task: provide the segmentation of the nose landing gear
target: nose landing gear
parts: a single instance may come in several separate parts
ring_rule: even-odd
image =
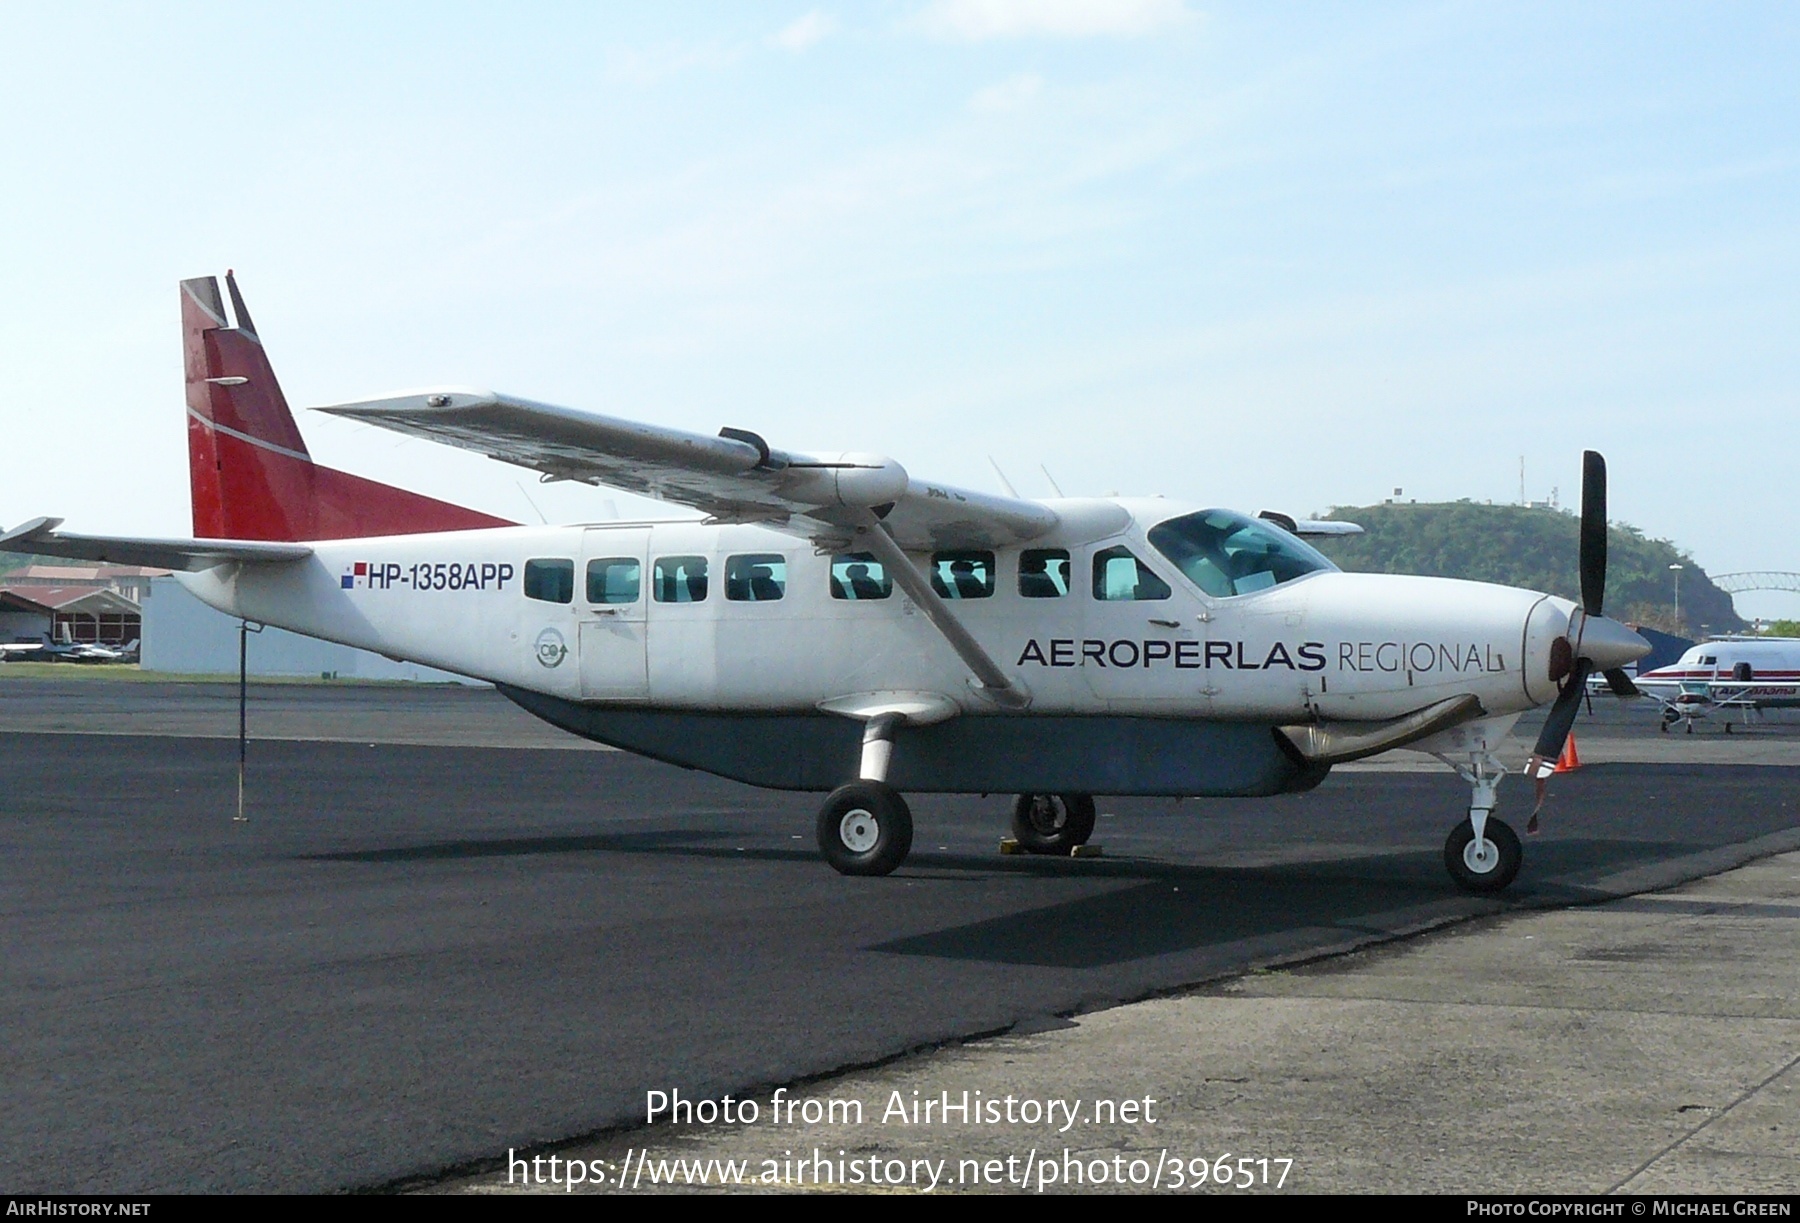
[[[1448,836],[1444,849],[1444,863],[1450,875],[1462,889],[1488,895],[1502,890],[1514,881],[1522,864],[1522,847],[1516,834],[1507,824],[1491,816],[1497,801],[1497,787],[1507,770],[1489,751],[1470,752],[1467,764],[1439,755],[1473,788],[1468,820],[1457,825]]]

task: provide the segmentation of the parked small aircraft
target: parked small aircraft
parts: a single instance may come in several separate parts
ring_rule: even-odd
[[[1746,721],[1762,709],[1800,707],[1800,638],[1730,636],[1713,639],[1690,648],[1672,665],[1638,675],[1636,686],[1661,704],[1663,731],[1678,722],[1691,734],[1694,721],[1716,711],[1728,716],[1735,711]],[[1724,724],[1728,734],[1733,724],[1728,720]]]
[[[0,661],[69,662],[93,663],[137,661],[141,642],[137,638],[122,645],[74,641],[67,631],[67,624],[59,626],[59,636],[53,640],[48,634],[37,641],[19,641],[0,644]]]
[[[902,790],[1016,794],[1012,827],[1026,850],[1066,854],[1092,835],[1096,795],[1260,796],[1313,788],[1334,765],[1403,746],[1436,754],[1472,786],[1471,806],[1445,843],[1446,868],[1466,889],[1503,889],[1521,866],[1519,838],[1492,813],[1505,768],[1494,753],[1522,710],[1555,701],[1527,770],[1542,783],[1562,750],[1591,672],[1634,694],[1622,667],[1649,650],[1642,638],[1601,614],[1606,550],[1605,463],[1585,455],[1580,563],[1582,602],[1462,580],[1342,573],[1299,536],[1336,527],[1154,499],[999,497],[921,479],[879,454],[783,452],[743,428],[709,437],[458,387],[323,408],[324,412],[470,449],[557,479],[613,486],[704,512],[705,519],[527,527],[313,464],[231,274],[226,277],[235,327],[212,277],[182,282],[194,540],[75,536],[40,518],[0,537],[1,549],[176,568],[196,596],[231,615],[489,680],[523,708],[580,736],[762,786],[829,792],[815,823],[823,856],[844,874],[887,874],[907,857],[913,828]]]

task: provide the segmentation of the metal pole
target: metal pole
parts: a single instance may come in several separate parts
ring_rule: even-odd
[[[245,822],[245,781],[247,750],[247,646],[248,626],[247,621],[240,621],[239,677],[238,706],[238,745],[237,812],[234,822]]]

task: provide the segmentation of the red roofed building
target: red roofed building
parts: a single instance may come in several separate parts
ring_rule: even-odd
[[[51,634],[55,640],[114,645],[124,645],[141,638],[141,612],[137,603],[112,589],[93,586],[28,585],[8,582],[3,593],[48,610],[51,615]]]

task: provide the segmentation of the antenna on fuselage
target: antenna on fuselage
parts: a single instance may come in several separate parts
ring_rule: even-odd
[[[548,520],[536,503],[529,495],[524,488],[521,482],[515,481],[515,485],[533,510],[537,514],[544,525],[548,525]]]
[[[1066,495],[1055,480],[1043,463],[1040,463],[1040,469],[1059,498],[1064,498]]]

